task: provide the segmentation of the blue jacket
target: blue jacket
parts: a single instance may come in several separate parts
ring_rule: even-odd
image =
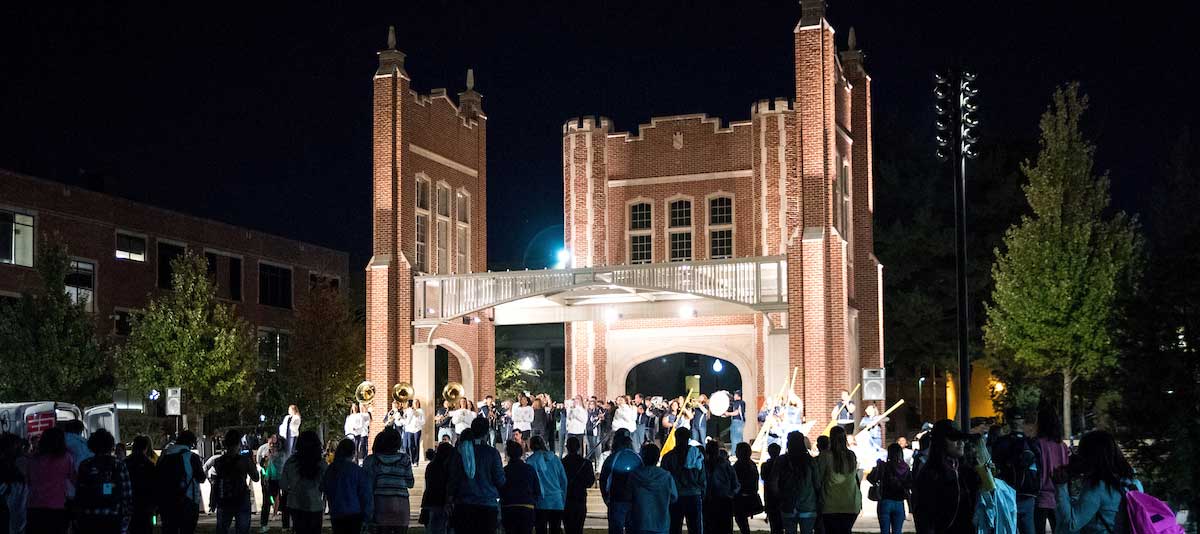
[[[536,504],[536,509],[551,510],[563,510],[565,506],[565,494],[567,483],[565,472],[560,459],[549,451],[542,450],[533,452],[526,461],[536,472],[541,491],[541,495]]]
[[[326,471],[321,486],[321,490],[325,495],[329,506],[330,516],[336,517],[360,514],[368,518],[372,516],[373,498],[368,478],[364,469],[348,459],[335,460]]]
[[[1118,514],[1124,493],[1118,488],[1113,488],[1103,481],[1098,484],[1083,482],[1077,497],[1071,498],[1066,484],[1057,485],[1056,514],[1056,534],[1076,533],[1095,534],[1108,534],[1114,532],[1122,532],[1128,529],[1126,521],[1118,522]],[[1136,480],[1124,480],[1124,485],[1142,492],[1142,484]]]
[[[468,478],[464,469],[462,460],[457,451],[452,459],[447,493],[455,503],[498,508],[499,490],[505,483],[505,476],[498,451],[492,446],[477,443],[473,449],[475,464],[475,473],[473,478]]]
[[[631,515],[632,531],[647,533],[667,533],[670,525],[669,505],[678,500],[679,496],[674,479],[666,470],[655,466],[644,466],[633,472],[629,482],[634,496]]]

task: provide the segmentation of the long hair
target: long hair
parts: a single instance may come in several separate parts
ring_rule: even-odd
[[[1057,414],[1054,409],[1047,406],[1039,411],[1037,422],[1037,437],[1047,439],[1053,441],[1062,441],[1063,437],[1062,432],[1062,427]]]
[[[301,433],[297,438],[293,457],[297,463],[299,473],[302,478],[313,480],[319,476],[321,464],[324,462],[321,442],[316,432],[309,430]]]
[[[1104,482],[1113,488],[1120,488],[1123,479],[1131,479],[1135,476],[1133,470],[1118,447],[1112,435],[1102,430],[1098,430],[1087,433],[1081,438],[1078,450],[1071,463],[1071,470],[1083,476],[1085,480],[1094,485]]]
[[[54,427],[47,430],[41,435],[37,445],[37,455],[60,456],[66,453],[65,432],[60,428]]]
[[[784,457],[797,472],[805,471],[812,464],[812,458],[809,452],[809,443],[806,436],[802,433],[797,431],[793,431],[788,434],[786,440],[787,440],[788,452]]]
[[[894,466],[900,463],[904,463],[903,448],[897,443],[893,443],[887,447],[887,462],[893,466]]]
[[[396,454],[399,450],[401,446],[402,438],[399,432],[392,427],[387,427],[377,435],[373,443],[372,453],[377,454]]]
[[[832,466],[836,472],[854,472],[857,468],[857,461],[854,452],[849,449],[845,429],[839,426],[835,426],[830,433],[830,448],[828,452],[832,457]]]

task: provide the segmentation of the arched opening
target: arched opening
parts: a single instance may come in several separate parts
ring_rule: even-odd
[[[466,398],[475,401],[479,401],[475,397],[475,386],[474,367],[466,352],[457,344],[446,338],[438,338],[431,341],[433,348],[433,389],[430,396],[436,407],[441,405],[443,389],[448,382],[459,382],[464,386]]]
[[[625,392],[630,395],[640,393],[645,397],[662,396],[665,400],[688,394],[690,377],[698,377],[699,394],[709,395],[722,390],[732,393],[742,389],[742,376],[736,365],[728,360],[698,353],[680,352],[652,358],[636,365],[628,373],[625,380]],[[728,442],[729,418],[714,416],[709,418],[707,435]]]

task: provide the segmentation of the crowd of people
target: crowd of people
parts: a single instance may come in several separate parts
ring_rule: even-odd
[[[255,510],[263,533],[275,515],[296,534],[319,533],[327,520],[334,533],[360,534],[365,527],[382,534],[406,533],[413,517],[431,534],[494,534],[499,526],[508,534],[582,534],[591,488],[599,487],[610,533],[678,533],[750,534],[750,518],[763,513],[772,534],[849,534],[863,508],[863,480],[876,504],[881,534],[900,534],[910,509],[919,533],[1056,533],[1123,534],[1129,527],[1119,519],[1123,491],[1142,488],[1111,435],[1099,430],[1083,436],[1074,452],[1067,449],[1052,413],[1039,414],[1036,437],[1026,436],[1021,418],[1009,417],[1010,427],[967,434],[947,419],[924,428],[914,451],[903,436],[887,446],[885,455],[865,465],[852,445],[855,436],[834,417],[828,433],[811,442],[804,432],[789,429],[781,440],[771,439],[757,460],[747,439],[732,441],[732,457],[723,440],[705,434],[704,418],[712,415],[701,402],[621,397],[605,403],[577,397],[559,404],[542,395],[496,404],[489,396],[477,406],[466,398],[433,414],[439,437],[436,447],[425,451],[424,490],[419,503],[409,503],[424,414],[419,403],[395,404],[369,445],[359,434],[371,421],[369,410],[353,409],[344,438],[325,448],[315,431],[301,431],[296,407],[263,442],[232,429],[223,436],[224,452],[204,460],[195,452],[196,436],[185,430],[159,453],[145,436],[135,438],[127,454],[104,429],[83,438],[83,425],[75,420],[42,432],[34,449],[13,434],[0,435],[0,534],[85,532],[101,534],[150,533],[157,522],[164,533],[193,533],[202,509],[215,513],[217,532],[250,533]],[[737,395],[722,416],[745,416],[745,406]],[[870,442],[870,419],[853,427],[859,441]],[[845,398],[834,411],[850,417],[855,410]],[[263,497],[252,511],[252,484],[260,484]]]

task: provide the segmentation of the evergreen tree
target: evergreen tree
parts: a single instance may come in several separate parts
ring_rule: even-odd
[[[1140,245],[1135,222],[1121,212],[1109,216],[1109,181],[1106,174],[1093,174],[1094,147],[1082,134],[1079,121],[1087,107],[1087,98],[1079,94],[1077,83],[1056,90],[1051,106],[1041,119],[1040,152],[1035,162],[1023,162],[1021,169],[1029,181],[1023,188],[1032,213],[1024,216],[1005,235],[1003,249],[997,249],[993,275],[995,285],[987,312],[985,340],[989,351],[1011,357],[1010,364],[1040,375],[1058,374],[1062,380],[1064,430],[1071,435],[1071,386],[1077,379],[1112,369],[1118,361],[1113,328],[1120,315],[1117,303],[1132,287]]]
[[[43,239],[39,246],[36,268],[43,285],[36,295],[26,294],[17,302],[0,306],[0,358],[4,371],[0,376],[0,398],[12,401],[23,400],[40,400],[48,397],[84,405],[111,398],[112,379],[108,363],[97,341],[95,317],[87,311],[85,298],[74,303],[66,291],[65,281],[70,268],[70,260],[65,245],[54,239]]]

